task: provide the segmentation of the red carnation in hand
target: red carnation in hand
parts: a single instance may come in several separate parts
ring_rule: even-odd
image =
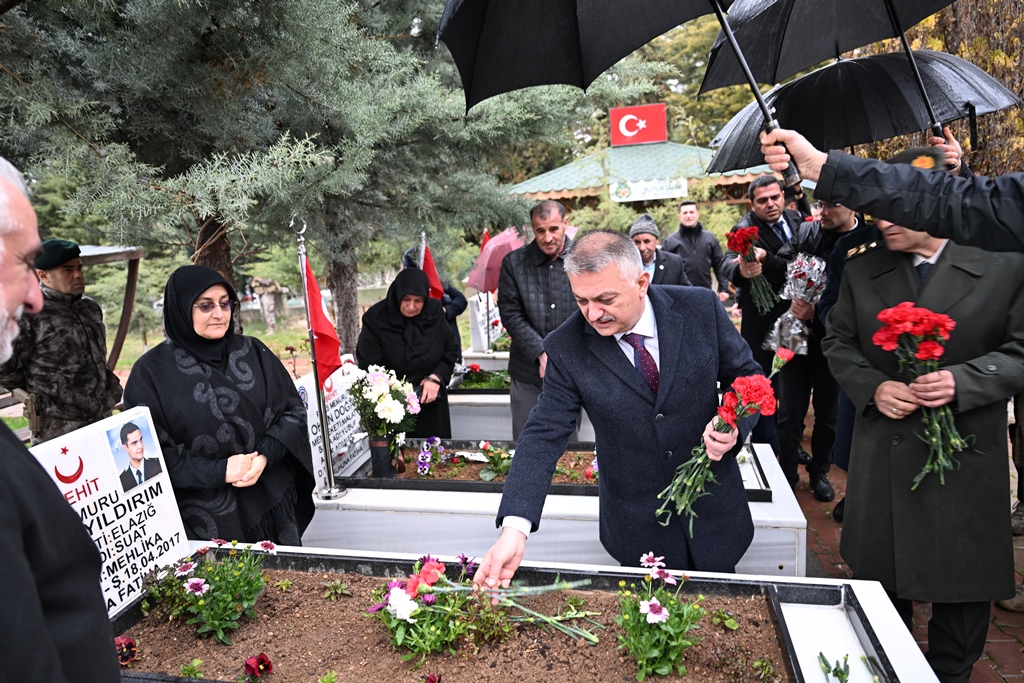
[[[737,427],[736,422],[737,418],[735,409],[724,405],[719,407],[717,412],[720,419],[730,426],[735,430]]]
[[[731,409],[734,409],[738,406],[739,400],[735,392],[730,391],[723,393],[723,400],[722,405]]]
[[[927,340],[919,343],[915,356],[918,360],[926,361],[937,360],[943,355],[944,349],[942,345],[935,341]]]
[[[774,415],[775,403],[774,394],[770,380],[765,375],[753,375],[745,377],[736,378],[733,383],[733,388],[738,395],[739,401],[748,406],[759,406],[762,415]]]

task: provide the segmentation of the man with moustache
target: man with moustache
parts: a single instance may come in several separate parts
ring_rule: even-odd
[[[629,234],[640,253],[643,264],[644,270],[650,277],[650,283],[656,285],[667,284],[688,286],[692,284],[686,276],[682,259],[659,248],[658,244],[659,236],[659,230],[652,216],[645,213],[636,219],[629,230]]]
[[[710,428],[719,404],[717,385],[728,390],[735,378],[762,373],[714,292],[700,287],[650,286],[637,249],[624,234],[599,230],[579,237],[565,262],[578,310],[543,342],[548,358],[543,393],[523,432],[503,492],[496,523],[503,528],[498,539],[484,557],[475,579],[489,587],[508,585],[523,556],[528,535],[538,530],[543,505],[558,458],[563,454],[575,415],[584,407],[593,422],[600,461],[600,539],[606,550],[625,566],[638,566],[642,554],[655,550],[669,568],[732,572],[752,540],[753,526],[735,455],[755,418],[742,419],[739,432],[719,433]],[[697,503],[691,538],[686,517],[675,516],[663,527],[654,515],[661,503],[657,496],[670,483],[678,466],[691,458],[691,449],[704,442],[717,483]]]
[[[781,182],[775,176],[765,175],[754,179],[747,190],[751,209],[731,230],[754,226],[758,228],[758,239],[755,245],[757,260],[752,262],[743,261],[736,252],[728,251],[723,261],[723,273],[739,289],[737,300],[742,311],[741,334],[748,344],[754,357],[766,373],[770,372],[774,352],[763,348],[763,343],[775,322],[789,307],[789,301],[781,300],[769,311],[762,313],[754,304],[750,280],[762,274],[773,291],[778,293],[785,283],[787,264],[777,253],[793,236],[803,217],[797,212],[785,209],[784,191]],[[775,452],[779,452],[775,416],[762,416],[753,431],[752,438],[755,442],[770,444]],[[786,400],[777,376],[772,383],[781,401]]]
[[[507,254],[501,264],[497,297],[500,318],[511,339],[508,370],[510,377],[510,399],[513,439],[517,441],[541,391],[546,370],[547,356],[543,344],[544,338],[561,324],[575,309],[569,282],[565,274],[563,254],[571,242],[565,232],[568,226],[564,207],[556,201],[546,200],[537,203],[529,212],[535,239],[528,244]]]
[[[67,240],[47,239],[32,264],[40,281],[45,307],[39,314],[23,318],[11,358],[0,369],[0,385],[10,389],[22,389],[33,397],[40,427],[32,432],[32,444],[39,444],[109,416],[122,395],[121,382],[106,365],[106,348],[102,309],[95,301],[84,295],[85,283],[79,245]]]
[[[967,682],[984,648],[992,601],[1014,596],[1013,550],[1008,510],[1010,485],[1007,463],[1006,398],[1024,389],[1024,254],[988,253],[877,220],[885,245],[865,245],[847,259],[838,301],[829,314],[829,331],[822,345],[834,375],[856,408],[841,553],[858,578],[880,581],[909,628],[915,600],[932,602],[927,659],[941,682]],[[910,380],[894,354],[873,343],[872,336],[880,327],[878,313],[904,301],[951,317],[956,323],[940,360],[940,370]],[[944,485],[936,473],[928,474],[915,491],[910,489],[928,457],[929,444],[923,441],[922,407],[934,408],[950,405],[959,433],[970,440],[970,447],[954,455],[960,465],[945,474]]]
[[[0,604],[5,614],[0,622],[0,679],[14,681],[114,683],[121,678],[100,585],[100,555],[81,522],[44,469],[6,426],[0,426],[0,547],[4,548],[0,569]],[[9,359],[13,343],[19,331],[18,320],[22,313],[38,313],[44,305],[33,264],[41,249],[36,220],[19,173],[8,163],[0,158],[0,362]]]

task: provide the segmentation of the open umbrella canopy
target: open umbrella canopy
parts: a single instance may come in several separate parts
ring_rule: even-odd
[[[481,292],[490,292],[497,289],[502,261],[506,255],[525,244],[514,227],[510,227],[490,238],[482,248],[471,270],[466,284]]]
[[[711,0],[467,0],[447,0],[437,37],[448,47],[458,68],[466,95],[467,109],[494,95],[536,85],[565,84],[586,88],[605,70],[654,38],[674,27],[715,10]],[[724,10],[732,0],[719,0]]]
[[[907,54],[899,52],[838,61],[769,91],[765,96],[781,126],[798,131],[820,150],[838,149],[925,130],[929,127],[929,115],[910,69]],[[990,113],[1019,103],[1018,98],[994,78],[973,64],[956,56],[934,51],[915,51],[915,56],[929,97],[940,121],[948,122],[974,114]],[[751,103],[730,120],[711,143],[719,149],[708,168],[710,174],[753,167],[764,163],[758,136],[764,121],[756,103]]]
[[[950,4],[954,0],[736,0],[729,11],[727,22],[732,29],[755,78],[760,83],[775,84],[796,73],[849,51],[885,39],[899,37],[902,32]],[[701,93],[729,85],[747,83],[741,67],[721,31],[711,51],[707,69],[700,89]]]

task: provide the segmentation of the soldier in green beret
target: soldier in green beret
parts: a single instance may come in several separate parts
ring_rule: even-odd
[[[12,357],[0,369],[0,384],[8,389],[22,389],[30,395],[33,411],[38,419],[32,421],[32,444],[39,444],[108,416],[123,394],[120,380],[106,367],[106,344],[102,310],[95,301],[84,295],[85,285],[79,246],[69,240],[49,239],[42,243],[41,249],[33,264],[39,278],[45,306],[40,313],[22,318]]]

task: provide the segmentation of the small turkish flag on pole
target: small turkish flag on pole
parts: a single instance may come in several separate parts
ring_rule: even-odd
[[[667,120],[666,107],[665,103],[614,108],[609,110],[611,137],[611,144],[615,146],[663,142],[667,142]]]
[[[310,329],[312,333],[317,376],[317,380],[321,389],[334,372],[341,367],[340,354],[340,342],[335,328],[330,319],[314,274],[304,252],[300,255],[304,263],[304,280]]]
[[[429,293],[430,297],[438,300],[442,299],[444,292],[432,255],[426,244],[425,232],[421,232],[421,254],[420,265],[421,269],[427,275],[429,283]]]

